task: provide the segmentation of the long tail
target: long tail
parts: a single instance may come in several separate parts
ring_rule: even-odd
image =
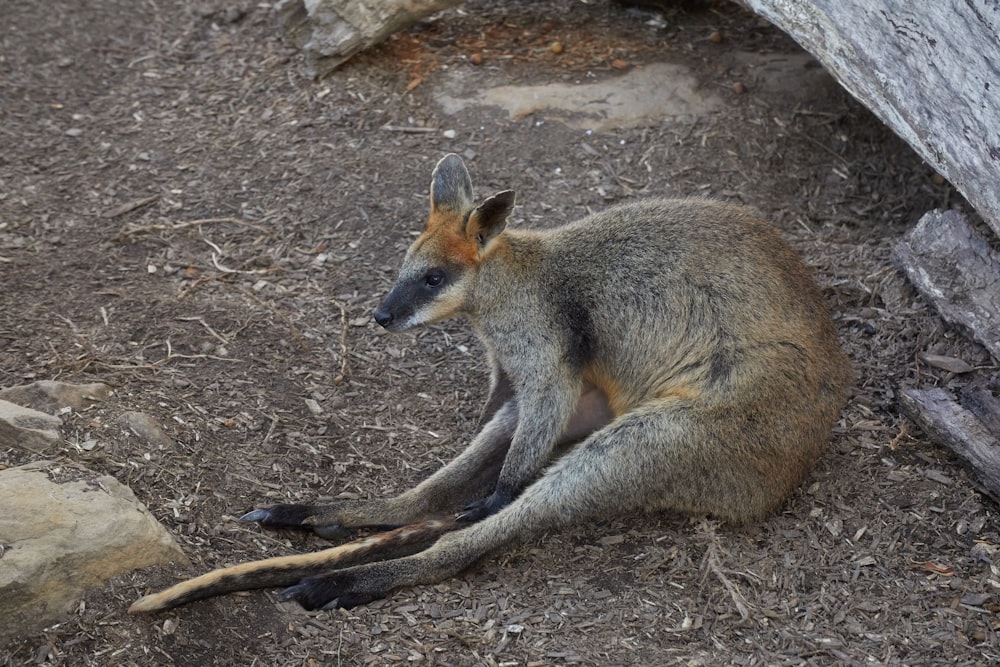
[[[161,592],[144,596],[130,606],[128,613],[143,613],[169,609],[191,602],[232,592],[292,585],[304,577],[322,571],[408,556],[428,548],[444,534],[468,525],[460,523],[453,518],[424,521],[356,540],[336,547],[313,553],[279,557],[250,562],[215,570],[175,585]]]

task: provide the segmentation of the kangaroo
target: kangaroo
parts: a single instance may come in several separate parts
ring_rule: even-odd
[[[324,551],[254,562],[212,572],[137,601],[129,611],[163,609],[228,591],[291,585],[281,595],[308,608],[350,608],[385,596],[397,588],[442,581],[511,541],[601,516],[665,510],[712,515],[737,525],[759,521],[788,498],[820,454],[846,399],[852,373],[820,294],[807,269],[775,228],[741,207],[703,199],[657,199],[628,203],[545,232],[506,229],[515,201],[514,191],[502,191],[476,205],[469,173],[457,154],[444,156],[432,173],[427,227],[407,251],[397,281],[373,315],[378,324],[394,332],[456,316],[468,318],[482,342],[493,372],[479,432],[464,453],[420,484],[396,497],[318,506],[283,504],[250,511],[241,520],[272,526],[302,526],[330,538],[359,527],[395,528]]]

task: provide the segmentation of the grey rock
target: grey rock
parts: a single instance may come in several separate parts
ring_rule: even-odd
[[[129,411],[124,413],[119,417],[118,424],[125,430],[150,445],[162,448],[169,448],[174,446],[173,440],[167,434],[156,419],[142,412]]]
[[[0,588],[0,646],[20,636],[37,633],[44,627],[67,617],[85,590],[99,586],[106,580],[134,569],[172,562],[187,564],[187,560],[169,534],[134,496],[130,489],[109,476],[101,476],[82,467],[49,461],[41,461],[0,472]]]
[[[59,430],[62,424],[59,418],[40,411],[4,400],[0,400],[0,448],[12,447],[42,454],[49,452],[59,445],[61,441]]]
[[[73,384],[56,381],[44,380],[29,384],[11,387],[0,390],[0,399],[55,415],[67,407],[77,411],[104,399],[109,395],[111,388],[103,383]]]

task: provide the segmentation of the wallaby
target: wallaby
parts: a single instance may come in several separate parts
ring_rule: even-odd
[[[266,525],[307,527],[326,537],[359,527],[404,527],[317,553],[259,561],[212,572],[136,602],[131,611],[151,611],[234,590],[294,584],[281,594],[309,609],[353,606],[386,596],[395,588],[442,581],[510,541],[599,516],[661,510],[713,515],[738,525],[756,521],[776,509],[801,481],[821,452],[845,399],[852,374],[819,291],[802,262],[773,227],[741,207],[702,199],[656,199],[625,204],[548,231],[506,230],[515,199],[512,191],[500,192],[475,205],[470,175],[458,155],[443,157],[432,174],[428,225],[406,253],[397,281],[373,315],[380,325],[393,332],[459,315],[469,319],[484,346],[493,374],[479,434],[460,456],[416,487],[394,498],[339,503],[329,506],[277,505],[249,512],[241,519]]]

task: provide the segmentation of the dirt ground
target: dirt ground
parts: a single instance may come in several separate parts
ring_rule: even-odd
[[[195,566],[136,571],[88,594],[73,618],[0,650],[6,665],[337,665],[996,664],[1000,657],[1000,532],[996,507],[981,497],[955,458],[929,442],[900,416],[896,397],[900,387],[959,386],[969,380],[921,362],[927,352],[962,358],[982,373],[995,372],[985,352],[942,325],[889,261],[890,248],[924,211],[963,203],[911,150],[834,84],[765,95],[739,53],[798,53],[784,35],[733,6],[681,6],[655,15],[605,2],[475,0],[356,58],[327,80],[311,81],[266,3],[210,0],[4,2],[0,55],[0,387],[42,379],[112,383],[115,395],[93,409],[68,416],[63,458],[115,476],[128,485],[173,534]],[[411,486],[458,452],[472,433],[487,379],[477,343],[461,321],[391,336],[372,323],[370,312],[389,286],[407,243],[423,222],[431,167],[449,150],[464,154],[481,195],[513,187],[520,197],[513,224],[544,228],[634,196],[700,194],[756,206],[780,226],[816,274],[857,371],[857,383],[825,458],[781,512],[751,531],[680,516],[619,517],[546,536],[487,558],[457,579],[408,590],[352,611],[307,613],[265,591],[214,599],[158,615],[129,616],[124,611],[140,594],[213,567],[322,547],[321,539],[236,523],[232,518],[264,503],[391,495]],[[589,134],[533,114],[513,120],[494,108],[447,116],[432,95],[446,73],[512,84],[612,78],[638,65],[664,61],[686,64],[725,105],[720,113]],[[177,445],[153,448],[114,424],[124,410],[142,410],[162,423]],[[11,467],[30,460],[23,452],[3,451],[0,463]]]

